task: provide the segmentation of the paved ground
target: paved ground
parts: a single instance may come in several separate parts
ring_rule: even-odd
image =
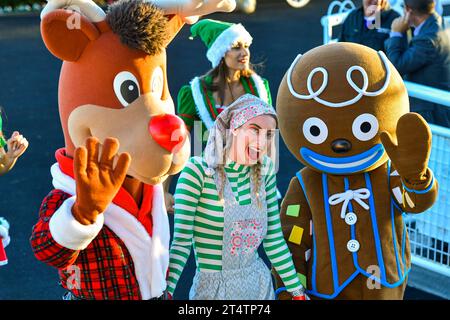
[[[51,179],[49,169],[54,162],[54,151],[63,145],[57,106],[57,83],[61,63],[47,52],[40,38],[39,29],[39,18],[37,14],[0,17],[0,104],[7,110],[8,122],[4,130],[8,134],[17,128],[30,140],[30,146],[24,157],[8,175],[0,178],[0,216],[5,216],[11,223],[12,244],[7,248],[10,261],[9,265],[0,269],[0,299],[59,299],[64,292],[58,285],[58,278],[55,270],[39,262],[34,258],[29,243],[31,229],[36,220],[40,202],[51,189]],[[284,1],[261,3],[256,13],[250,16],[240,14],[212,15],[211,18],[243,23],[255,39],[251,48],[254,62],[261,62],[266,66],[260,73],[270,81],[272,94],[275,99],[279,84],[285,72],[296,55],[321,44],[322,29],[320,23],[320,17],[325,13],[329,0],[314,0],[305,8],[298,10],[290,8]],[[194,76],[206,72],[210,66],[205,56],[206,50],[199,40],[189,41],[189,29],[185,27],[168,49],[168,77],[172,96],[176,97],[179,88]],[[284,193],[290,179],[298,169],[298,164],[282,144],[280,154],[280,161],[284,165],[278,176],[280,190]],[[191,259],[176,293],[176,298],[186,298],[194,270]],[[423,299],[436,298],[422,292],[409,288],[405,297],[412,299]]]

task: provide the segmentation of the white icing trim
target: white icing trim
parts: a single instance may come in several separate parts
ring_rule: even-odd
[[[399,187],[395,187],[397,188],[392,189],[393,194],[399,204],[403,204],[402,193],[402,192]]]
[[[200,118],[203,122],[208,130],[214,125],[214,121],[208,110],[208,108],[205,103],[203,93],[201,86],[199,77],[195,77],[191,82],[191,89],[193,97],[197,112]]]
[[[297,63],[302,56],[301,54],[298,55],[291,65],[288,71],[287,80],[288,87],[292,95],[297,98],[303,100],[309,100],[313,99],[323,105],[330,107],[343,107],[351,105],[359,101],[364,96],[368,96],[372,97],[380,95],[386,90],[390,82],[391,70],[389,66],[389,62],[386,56],[382,51],[377,51],[386,69],[386,77],[384,85],[379,90],[372,92],[366,91],[369,85],[369,81],[367,73],[364,68],[357,66],[353,66],[348,69],[346,75],[347,80],[350,85],[358,94],[352,99],[343,102],[335,103],[324,100],[319,97],[327,87],[328,83],[328,73],[326,69],[322,67],[317,67],[312,70],[308,76],[307,81],[307,88],[309,95],[302,95],[296,92],[292,84],[292,72]],[[312,87],[312,80],[317,71],[323,74],[323,81],[321,87],[315,92]],[[363,78],[363,83],[362,88],[359,88],[352,79],[351,75],[355,70],[359,71]]]
[[[89,20],[94,23],[99,22],[104,20],[107,14],[96,4],[90,0],[46,0],[48,2],[41,12],[40,16],[41,20],[49,13],[58,9],[64,9],[77,11],[83,15]]]
[[[260,99],[269,104],[268,93],[266,90],[263,79],[258,75],[255,73],[254,72],[251,76],[254,82]]]
[[[219,65],[221,59],[225,56],[226,52],[230,50],[233,44],[239,39],[241,39],[250,45],[253,39],[252,37],[243,26],[242,24],[235,24],[230,27],[222,32],[216,39],[208,50],[207,55],[208,60],[212,63],[212,67],[214,68]]]
[[[139,284],[141,295],[143,300],[161,296],[166,288],[166,275],[169,263],[169,252],[170,232],[168,219],[164,201],[164,195],[162,185],[155,185],[154,189],[152,213],[153,224],[152,239],[149,235],[141,223],[132,215],[120,207],[112,203],[106,210],[104,214],[104,224],[109,228],[123,241],[129,252],[133,260],[137,280]],[[57,163],[52,166],[51,170],[54,187],[72,195],[76,194],[76,188],[75,181],[61,171]]]

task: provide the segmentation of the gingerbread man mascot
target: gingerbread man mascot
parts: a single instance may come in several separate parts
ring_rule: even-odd
[[[421,115],[410,113],[407,91],[399,74],[383,53],[353,43],[336,43],[318,47],[295,59],[282,81],[277,99],[281,135],[293,155],[305,166],[291,181],[282,205],[282,219],[283,231],[293,255],[298,274],[311,298],[328,299],[402,299],[411,265],[410,250],[407,228],[402,217],[403,213],[421,213],[431,207],[437,196],[437,182],[428,166],[431,143],[431,131]],[[285,294],[281,288],[279,298],[283,299]]]

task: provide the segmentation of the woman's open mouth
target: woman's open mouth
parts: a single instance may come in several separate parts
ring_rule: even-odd
[[[260,156],[261,151],[260,149],[249,146],[248,145],[246,152],[247,150],[247,157],[250,161],[254,162],[258,160]]]
[[[377,144],[370,149],[362,153],[347,157],[330,157],[319,154],[305,147],[300,149],[300,153],[304,160],[311,166],[321,171],[332,174],[350,174],[365,170],[377,162],[384,154],[384,149],[382,144]]]

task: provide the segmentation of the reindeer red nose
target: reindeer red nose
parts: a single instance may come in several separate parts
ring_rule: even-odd
[[[149,124],[149,131],[153,139],[162,147],[172,153],[176,152],[184,143],[187,137],[187,130],[185,125],[183,121],[178,117],[174,115],[168,114],[164,114],[151,117]]]

